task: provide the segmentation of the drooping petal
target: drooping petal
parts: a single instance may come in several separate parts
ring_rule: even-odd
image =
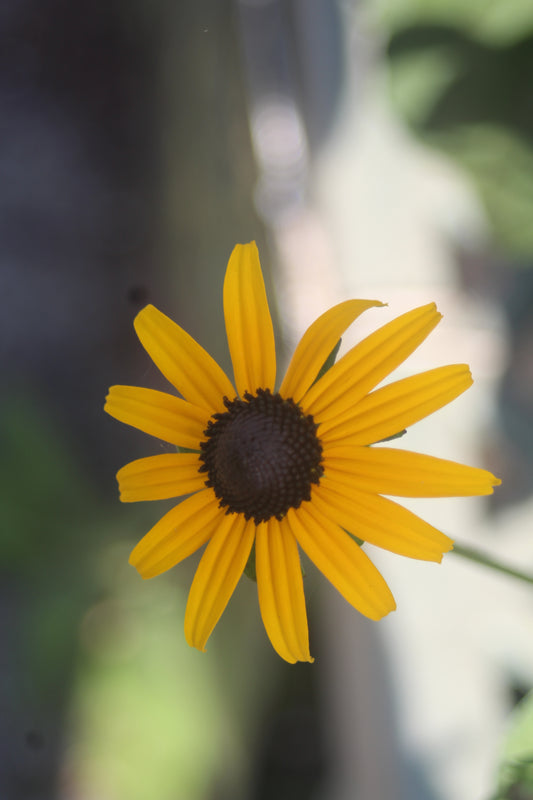
[[[256,569],[259,603],[264,625],[273,647],[280,656],[290,663],[301,661],[313,661],[309,653],[308,630],[303,583],[297,544],[293,534],[284,519],[281,523],[272,517],[269,521],[259,524],[256,530]]]
[[[274,390],[276,371],[276,363],[274,333],[257,248],[255,242],[243,245],[237,245],[232,252],[225,276],[223,296],[225,323],[237,391],[241,397],[247,391],[253,394],[258,388]]]
[[[193,580],[189,594],[185,616],[185,636],[189,645],[203,651],[207,641],[228,603],[242,574],[251,550],[255,533],[254,521],[246,521],[242,514],[230,514],[223,516],[201,559]]]
[[[297,509],[290,509],[285,519],[301,547],[316,566],[348,602],[370,619],[378,620],[396,608],[394,599],[385,581],[377,569],[359,546],[337,523],[334,516],[329,516],[323,513],[314,502],[315,489],[311,502],[305,502]]]
[[[320,424],[319,435],[324,442],[339,444],[362,445],[373,444],[399,432],[448,404],[472,385],[472,379],[468,365],[459,364],[440,367],[391,383],[367,395],[343,415]]]
[[[338,483],[355,490],[379,494],[407,497],[444,497],[486,495],[491,494],[494,486],[500,483],[490,472],[451,461],[405,450],[380,447],[339,446],[324,448],[323,464],[327,477],[333,484]]]
[[[109,389],[104,410],[114,418],[171,444],[191,449],[199,449],[199,443],[204,437],[203,432],[206,428],[208,419],[205,409],[196,407],[186,401],[163,392],[146,388],[116,385]]]
[[[441,315],[437,311],[434,303],[407,312],[373,333],[356,345],[334,365],[325,374],[309,391],[302,400],[302,408],[313,415],[316,422],[324,422],[335,418],[350,410],[362,398],[409,356],[425,339],[441,319]]]
[[[200,548],[210,537],[224,515],[219,506],[219,502],[212,489],[203,489],[180,503],[172,509],[144,536],[131,553],[129,563],[135,567],[143,578],[151,578],[168,570]]]
[[[152,305],[148,305],[136,316],[134,324],[139,339],[151,358],[162,373],[186,400],[209,411],[224,411],[223,396],[234,399],[235,391],[231,382],[219,365],[188,333]]]
[[[454,541],[410,511],[387,498],[358,491],[353,488],[331,480],[324,476],[319,486],[314,489],[313,498],[315,506],[357,537],[372,544],[400,555],[406,556],[416,559],[440,562],[444,553],[452,549]]]
[[[291,398],[298,403],[315,380],[322,366],[344,332],[360,314],[371,307],[384,306],[380,301],[370,300],[349,300],[333,307],[320,316],[307,330],[297,346],[279,390],[280,394],[286,398]]]
[[[206,478],[198,471],[201,464],[197,453],[167,453],[139,459],[127,464],[117,472],[117,478],[119,485],[121,502],[131,502],[172,498],[190,494],[204,488]]]

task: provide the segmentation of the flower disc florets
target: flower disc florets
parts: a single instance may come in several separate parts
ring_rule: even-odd
[[[298,508],[303,500],[311,500],[311,484],[318,484],[323,471],[321,464],[322,448],[316,433],[317,426],[311,415],[305,415],[295,401],[259,388],[254,396],[246,392],[243,399],[223,400],[228,411],[214,414],[205,432],[206,440],[200,444],[202,465],[199,470],[207,473],[206,486],[212,487],[226,513],[240,513],[257,524],[273,517],[281,519],[291,507]]]

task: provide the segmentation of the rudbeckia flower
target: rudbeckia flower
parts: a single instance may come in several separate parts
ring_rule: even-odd
[[[391,321],[358,343],[317,379],[341,335],[363,311],[384,304],[371,300],[347,300],[326,311],[307,329],[277,390],[274,334],[257,248],[254,243],[235,246],[227,268],[223,293],[225,323],[235,383],[189,334],[150,304],[135,318],[135,330],[145,350],[180,396],[147,388],[112,386],[104,408],[112,417],[176,446],[179,450],[132,461],[117,472],[122,502],[130,502],[187,496],[160,519],[132,551],[130,561],[144,579],[159,575],[207,544],[192,582],[185,614],[185,636],[190,645],[202,650],[233,593],[255,545],[255,564],[259,604],[263,622],[274,649],[286,662],[311,661],[300,554],[302,550],[348,602],[369,619],[378,620],[395,608],[395,601],[383,577],[360,546],[360,540],[414,559],[437,561],[453,546],[451,539],[388,497],[440,497],[490,494],[499,481],[487,471],[400,449],[369,446],[387,439],[453,400],[473,383],[467,365],[443,366],[375,388],[419,346],[442,318],[433,303],[414,309]]]

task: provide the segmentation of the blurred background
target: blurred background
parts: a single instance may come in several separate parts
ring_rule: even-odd
[[[257,239],[276,323],[282,366],[308,323],[333,303],[352,296],[379,298],[389,304],[357,322],[343,347],[416,304],[435,300],[445,316],[437,331],[393,377],[447,363],[470,362],[476,383],[468,394],[411,430],[400,446],[487,467],[504,480],[492,499],[417,501],[408,505],[453,537],[533,573],[533,4],[527,0],[145,0],[80,3],[61,0],[5,0],[1,5],[0,288],[3,307],[0,323],[0,800],[497,800],[533,799],[533,588],[449,555],[439,567],[372,551],[396,597],[399,610],[377,625],[361,618],[309,567],[306,584],[314,665],[287,665],[275,655],[261,626],[255,584],[244,578],[203,654],[187,648],[182,621],[195,558],[153,581],[143,582],[127,562],[130,549],[171,504],[119,505],[114,475],[127,460],[155,453],[163,445],[106,417],[101,409],[109,384],[166,386],[136,340],[131,322],[139,309],[151,301],[183,326],[229,370],[222,315],[222,282],[233,244]]]

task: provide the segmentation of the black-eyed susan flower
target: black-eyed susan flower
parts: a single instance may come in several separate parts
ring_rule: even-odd
[[[467,365],[444,366],[375,388],[422,343],[441,318],[433,303],[417,308],[391,321],[353,347],[317,380],[320,370],[346,328],[366,309],[384,304],[370,300],[349,300],[329,309],[312,324],[299,343],[280,386],[276,390],[276,359],[273,329],[256,244],[236,245],[226,271],[223,295],[225,322],[234,374],[234,384],[212,358],[190,335],[150,304],[135,318],[135,329],[144,348],[181,397],[147,388],[115,386],[110,389],[105,408],[111,416],[182,449],[130,462],[117,473],[122,502],[185,497],[156,524],[132,550],[130,562],[145,579],[168,570],[206,544],[190,590],[185,616],[185,633],[188,644],[202,650],[231,597],[254,547],[260,613],[273,648],[288,662],[311,661],[300,555],[300,547],[350,604],[374,621],[394,610],[396,604],[384,579],[353,536],[403,556],[437,562],[453,545],[451,539],[388,497],[434,497],[490,494],[499,481],[487,471],[404,450],[372,445],[397,433],[450,402],[473,383]]]

